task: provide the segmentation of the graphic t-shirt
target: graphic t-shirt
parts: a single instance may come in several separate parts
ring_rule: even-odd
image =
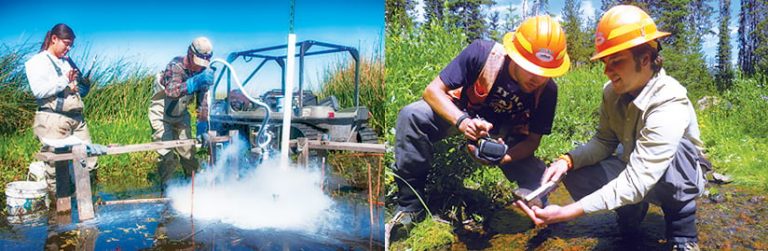
[[[511,59],[506,56],[502,67],[486,98],[482,104],[473,106],[467,106],[467,90],[476,82],[495,43],[491,41],[476,40],[462,51],[453,61],[442,70],[439,76],[444,83],[451,89],[464,88],[458,105],[473,117],[478,116],[488,121],[494,125],[490,133],[496,135],[516,136],[530,132],[544,135],[551,133],[557,98],[557,85],[551,78],[545,85],[537,106],[534,93],[524,93],[516,81],[512,79],[508,70]]]

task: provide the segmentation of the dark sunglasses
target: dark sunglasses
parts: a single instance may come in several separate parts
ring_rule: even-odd
[[[201,58],[205,60],[209,60],[212,56],[212,53],[208,53],[206,54],[198,52],[198,51],[194,45],[191,45],[191,50],[195,56]]]

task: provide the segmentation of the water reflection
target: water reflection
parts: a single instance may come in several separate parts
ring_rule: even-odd
[[[328,210],[339,217],[323,223],[315,232],[268,229],[243,230],[221,221],[211,221],[193,220],[187,215],[181,215],[165,203],[103,205],[97,206],[95,219],[80,223],[69,223],[66,219],[77,219],[77,211],[74,207],[71,215],[46,214],[37,219],[27,220],[22,224],[11,224],[5,216],[0,224],[0,250],[60,250],[131,250],[144,249],[177,250],[213,249],[244,250],[383,250],[383,211],[381,207],[373,207],[375,227],[371,227],[370,208],[366,201],[366,191],[335,193],[333,205]],[[116,198],[114,194],[102,194],[98,196]],[[137,197],[148,197],[147,194],[138,195],[130,193]]]

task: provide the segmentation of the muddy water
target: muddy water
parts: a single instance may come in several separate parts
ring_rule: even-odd
[[[380,226],[384,216],[380,207],[373,207],[375,223],[372,228],[370,210],[362,191],[347,192],[331,191],[334,202],[330,210],[335,216],[333,221],[327,222],[314,232],[280,231],[269,229],[244,230],[216,221],[205,221],[195,220],[186,215],[179,215],[166,203],[126,204],[120,205],[103,205],[96,208],[96,218],[82,223],[72,223],[66,221],[72,216],[77,219],[76,210],[70,215],[59,216],[53,215],[43,215],[36,219],[26,219],[20,224],[14,222],[19,220],[2,216],[0,221],[0,250],[60,250],[126,250],[149,249],[172,250],[255,250],[383,250],[383,227]],[[96,200],[126,199],[156,197],[160,194],[150,189],[139,190],[117,193],[99,193]]]
[[[664,220],[660,207],[652,205],[640,228],[642,233],[631,238],[624,238],[620,236],[614,213],[610,212],[588,215],[567,223],[558,224],[544,228],[533,228],[528,218],[513,206],[494,211],[487,219],[482,228],[472,228],[461,226],[455,227],[456,241],[447,250],[520,250],[524,249],[547,250],[669,250],[664,240]],[[732,185],[717,186],[721,197],[711,196],[699,198],[697,216],[700,247],[704,250],[718,249],[753,250],[768,250],[768,201],[765,195]],[[572,202],[565,189],[561,188],[551,195],[550,202],[561,205]],[[715,202],[715,199],[725,201]]]

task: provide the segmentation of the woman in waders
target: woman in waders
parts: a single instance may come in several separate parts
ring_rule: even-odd
[[[74,43],[75,35],[71,28],[65,24],[60,23],[53,26],[51,30],[47,32],[39,52],[25,62],[25,69],[30,88],[35,98],[38,106],[33,125],[33,130],[38,139],[62,139],[72,136],[76,137],[88,145],[89,154],[96,155],[104,154],[106,150],[103,146],[92,144],[87,125],[83,115],[83,106],[82,97],[86,96],[90,89],[89,79],[83,77],[78,68],[67,55]],[[45,179],[51,192],[56,191],[57,198],[70,196],[72,192],[71,187],[66,185],[56,189],[56,183],[69,184],[71,179],[67,164],[53,166],[53,163],[46,163]],[[97,168],[97,157],[91,157],[86,160],[86,168],[90,171]],[[54,151],[49,147],[44,146],[41,151]],[[55,175],[60,172],[59,178]]]

